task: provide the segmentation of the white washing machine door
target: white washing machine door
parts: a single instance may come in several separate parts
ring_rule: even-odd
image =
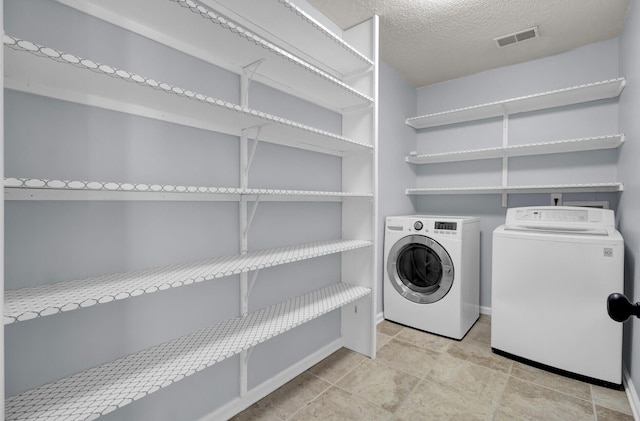
[[[454,268],[451,258],[446,250],[436,241],[426,236],[420,235],[409,235],[396,242],[392,247],[389,253],[387,263],[387,269],[390,282],[397,292],[407,299],[416,303],[425,304],[437,302],[447,294],[453,285],[454,277]]]

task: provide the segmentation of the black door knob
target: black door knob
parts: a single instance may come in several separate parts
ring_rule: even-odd
[[[618,322],[623,322],[633,315],[633,316],[640,317],[640,303],[632,304],[625,295],[618,293],[609,294],[607,301],[607,308],[609,316],[614,320]]]

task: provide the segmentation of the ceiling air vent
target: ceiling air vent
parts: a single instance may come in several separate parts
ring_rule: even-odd
[[[503,47],[523,41],[529,39],[534,38],[539,36],[538,26],[510,34],[494,39],[499,47]]]

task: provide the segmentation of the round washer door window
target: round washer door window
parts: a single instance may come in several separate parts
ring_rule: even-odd
[[[443,298],[452,287],[454,278],[454,270],[452,261],[447,251],[436,241],[428,237],[420,235],[413,235],[402,238],[394,245],[389,253],[387,270],[392,284],[396,291],[408,300],[422,304],[433,303]]]

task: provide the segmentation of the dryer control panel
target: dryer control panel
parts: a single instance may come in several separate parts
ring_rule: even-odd
[[[434,225],[434,229],[436,230],[455,231],[457,230],[457,222],[447,222],[435,221]]]
[[[479,218],[475,217],[459,216],[444,216],[438,215],[434,216],[426,215],[411,215],[409,216],[391,216],[386,218],[385,228],[387,233],[396,232],[403,232],[409,234],[416,234],[430,236],[437,236],[437,238],[458,239],[462,238],[465,230],[465,226],[469,224],[479,224]]]

